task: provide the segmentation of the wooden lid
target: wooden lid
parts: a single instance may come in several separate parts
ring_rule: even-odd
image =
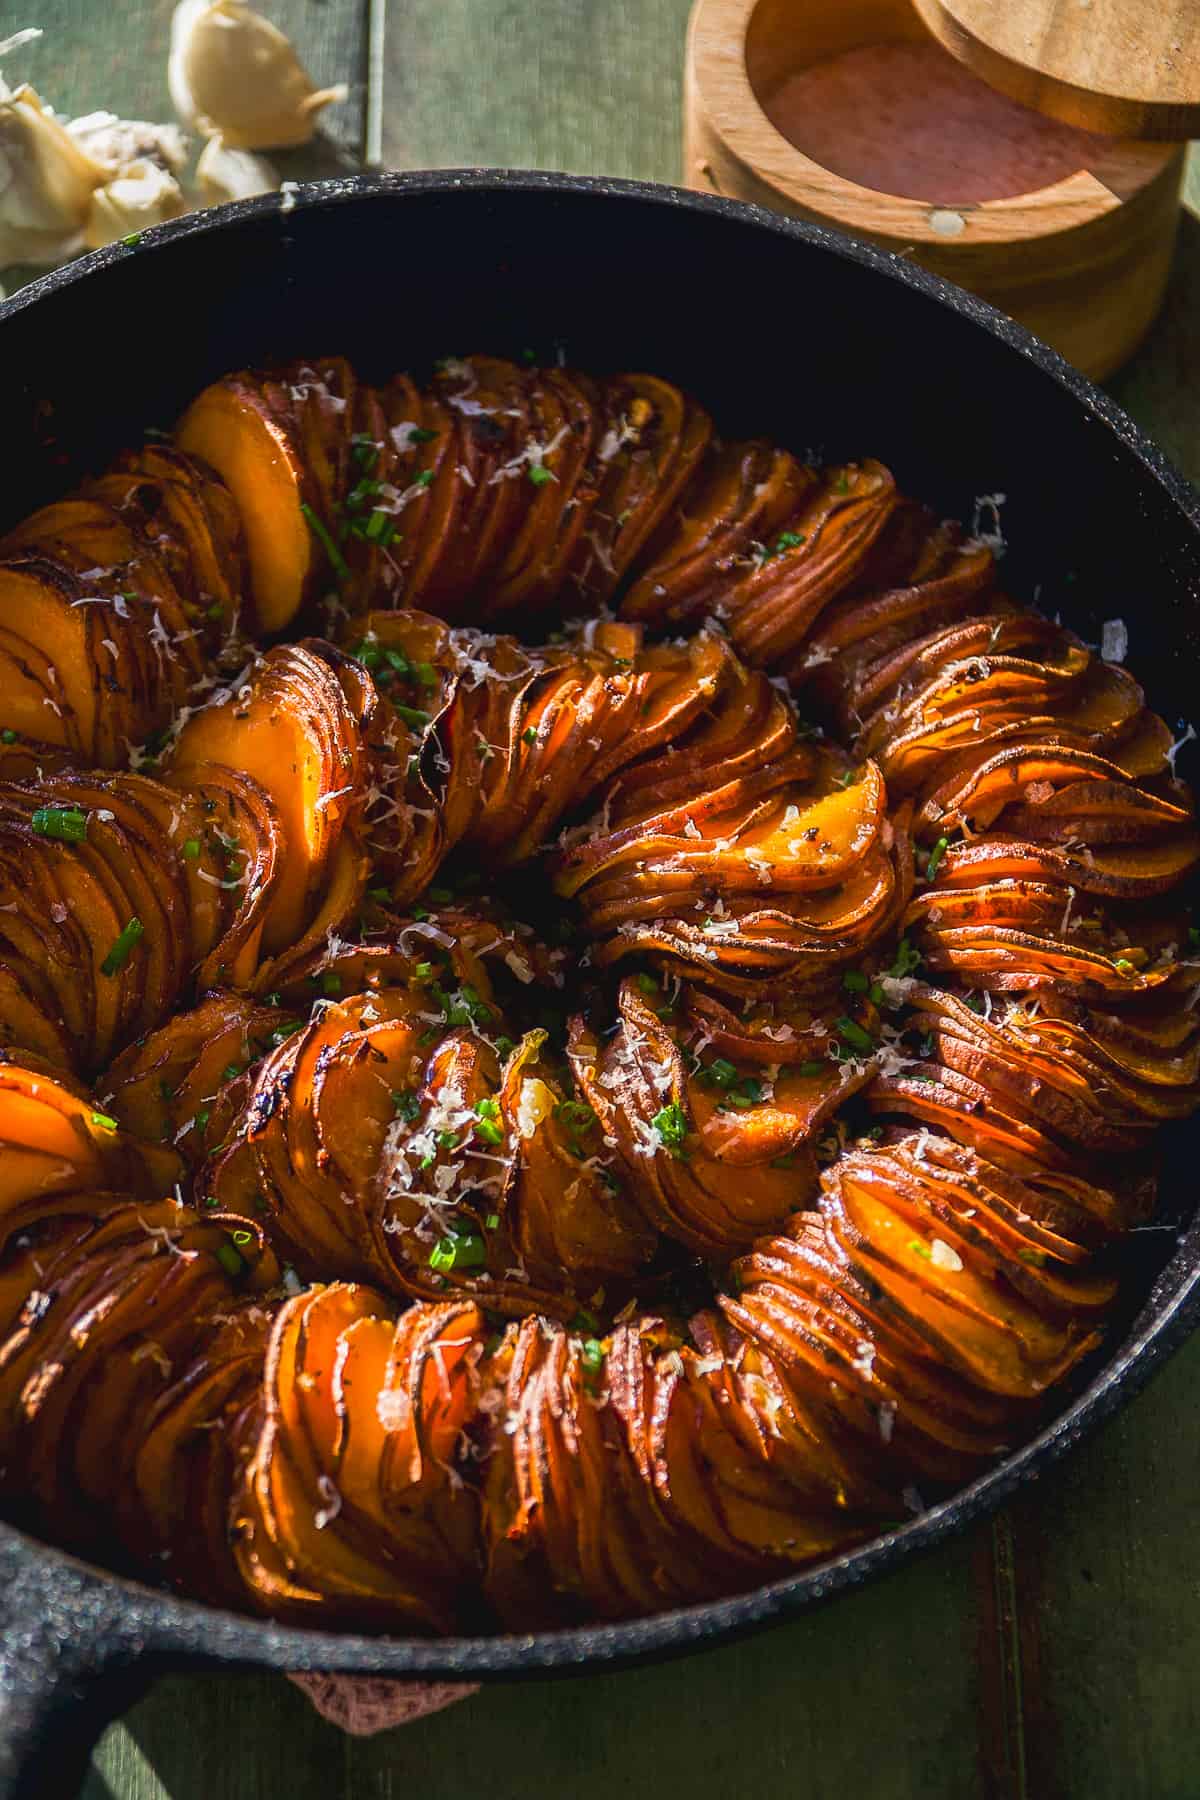
[[[1179,140],[1200,136],[1200,0],[912,0],[927,28],[952,54],[992,86],[1025,104],[1076,126],[1114,136]]]

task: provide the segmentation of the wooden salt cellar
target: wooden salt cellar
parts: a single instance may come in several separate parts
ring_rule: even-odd
[[[685,180],[693,185],[813,220],[870,240],[972,290],[1023,323],[1095,379],[1109,374],[1133,351],[1160,307],[1176,236],[1185,151],[1181,139],[1200,134],[1200,0],[696,0],[689,29],[684,88]],[[786,138],[763,109],[798,70],[869,44],[929,42],[931,35],[990,86],[1069,124],[1108,135],[1081,168],[1034,192],[966,203],[935,193],[920,201],[862,185],[821,166]]]

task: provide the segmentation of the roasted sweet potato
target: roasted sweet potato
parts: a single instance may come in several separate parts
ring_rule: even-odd
[[[1150,1219],[1154,1128],[1200,1103],[1200,939],[1186,902],[1200,839],[1172,737],[1132,674],[997,588],[993,547],[899,493],[889,470],[867,459],[821,468],[763,440],[721,444],[697,402],[653,375],[591,375],[476,355],[373,387],[338,355],[224,377],[192,403],[173,443],[146,444],[0,541],[0,1468],[6,1506],[40,1530],[198,1596],[292,1620],[394,1631],[556,1627],[692,1604],[840,1552],[978,1472],[1042,1420],[1046,1398],[1099,1340],[1123,1275],[1125,1233]]]

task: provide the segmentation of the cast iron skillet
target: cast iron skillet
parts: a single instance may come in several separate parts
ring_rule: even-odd
[[[359,178],[302,189],[288,209],[274,196],[185,219],[50,274],[0,309],[0,364],[5,384],[2,526],[47,499],[151,424],[168,425],[187,398],[222,371],[259,360],[344,350],[371,376],[477,348],[549,358],[559,351],[585,369],[646,367],[694,389],[726,431],[770,434],[797,451],[880,456],[908,490],[968,518],[975,495],[1004,492],[1008,584],[1095,639],[1105,616],[1127,619],[1132,664],[1173,726],[1188,705],[1200,617],[1200,504],[1190,487],[1113,404],[1030,335],[985,305],[894,258],[826,231],[713,197],[630,183],[489,170]],[[1200,1244],[1181,1134],[1165,1146],[1164,1215],[1173,1228],[1133,1240],[1163,1247],[1139,1275],[1136,1299],[1080,1392],[1040,1436],[957,1496],[867,1547],[739,1597],[631,1623],[550,1634],[433,1641],[340,1635],[272,1625],[190,1604],[88,1566],[0,1525],[0,1797],[70,1794],[98,1729],[165,1666],[248,1665],[453,1679],[596,1670],[710,1645],[863,1583],[995,1506],[1136,1390],[1200,1316]]]

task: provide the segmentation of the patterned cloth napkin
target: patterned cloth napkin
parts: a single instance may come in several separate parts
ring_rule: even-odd
[[[311,1673],[289,1675],[289,1679],[303,1691],[321,1716],[350,1734],[364,1736],[412,1722],[447,1707],[478,1692],[478,1684],[454,1684],[431,1682],[406,1683],[387,1679]]]

